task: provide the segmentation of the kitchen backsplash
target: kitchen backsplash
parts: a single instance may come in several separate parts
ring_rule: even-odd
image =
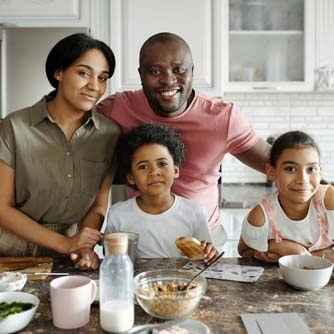
[[[224,95],[224,100],[234,102],[238,108],[245,116],[259,135],[265,139],[269,136],[276,136],[284,132],[291,130],[301,130],[306,132],[313,136],[319,146],[321,153],[321,160],[324,171],[324,178],[328,181],[334,182],[334,92],[321,92],[317,93],[268,93],[264,94],[260,93],[253,94],[249,93],[238,94],[230,93]],[[222,176],[223,182],[234,183],[249,183],[265,182],[266,179],[264,175],[249,168],[244,165],[231,155],[227,154],[223,161]]]

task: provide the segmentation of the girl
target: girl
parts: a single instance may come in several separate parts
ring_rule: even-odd
[[[253,256],[260,260],[268,262],[276,262],[280,256],[292,254],[305,254],[321,256],[323,251],[332,248],[334,235],[334,187],[330,185],[320,185],[322,173],[319,150],[313,139],[305,133],[300,131],[291,131],[280,136],[274,143],[271,150],[269,163],[267,164],[266,171],[268,179],[275,182],[277,190],[250,211],[243,223],[238,249],[241,256],[246,257]]]
[[[107,45],[84,34],[73,34],[59,41],[51,50],[46,60],[46,72],[49,82],[56,89],[34,105],[10,114],[1,123],[0,132],[0,256],[26,256],[62,254],[71,255],[81,268],[97,268],[98,260],[96,256],[91,256],[92,249],[101,236],[99,231],[107,206],[107,199],[111,178],[112,162],[120,131],[116,124],[92,110],[95,104],[105,92],[108,79],[112,76],[115,66],[115,59],[112,51]],[[90,254],[89,261],[85,261],[87,252]]]

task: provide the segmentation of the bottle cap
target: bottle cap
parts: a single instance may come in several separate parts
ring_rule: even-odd
[[[105,236],[105,243],[108,248],[110,254],[120,254],[127,253],[128,247],[128,237],[126,233],[112,233]]]

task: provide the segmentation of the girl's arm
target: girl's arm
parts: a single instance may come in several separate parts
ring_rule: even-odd
[[[310,253],[314,256],[324,257],[329,260],[333,262],[334,262],[334,253],[333,246],[330,246],[324,249],[318,250],[312,252]],[[322,253],[325,252],[324,254]]]
[[[331,184],[327,189],[324,199],[325,208],[328,210],[334,210],[334,188]]]
[[[96,234],[94,230],[87,228],[78,236],[78,234],[70,238],[50,230],[44,227],[19,210],[15,206],[15,170],[0,160],[0,226],[21,238],[45,248],[51,249],[59,253],[68,254],[77,249],[83,247],[92,247],[96,242]]]
[[[243,257],[253,257],[261,261],[270,263],[277,262],[279,257],[277,254],[271,251],[268,245],[268,251],[264,252],[261,252],[249,247],[241,236],[239,242],[238,246],[238,250],[239,254]],[[250,211],[248,215],[247,220],[249,224],[255,227],[262,227],[265,223],[265,217],[261,207],[258,205]]]
[[[260,206],[258,205],[252,209],[249,213],[247,217],[247,220],[249,224],[255,227],[261,227],[263,226],[265,222],[265,218],[262,210]],[[241,235],[240,238],[238,246],[238,251],[241,257],[253,257],[255,252],[255,250],[247,246],[247,245],[243,239]]]
[[[278,243],[274,240],[270,240],[269,243],[269,251],[278,255],[279,257],[287,255],[311,255],[311,254],[307,249],[307,248],[300,244],[294,241],[288,240],[282,240],[282,241]]]
[[[327,189],[324,199],[324,204],[326,209],[329,210],[334,210],[334,188],[331,184]],[[327,251],[324,255],[325,257],[333,262],[334,260],[334,249],[333,245],[324,249],[311,252],[312,255],[317,256],[323,256],[323,251]],[[329,216],[329,231],[332,234],[334,229],[331,224],[334,224],[334,222],[332,222]],[[333,240],[334,236],[333,235],[329,235]],[[332,212],[331,215],[332,217]]]
[[[248,247],[242,238],[243,237],[240,237],[238,245],[238,251],[241,257],[254,257],[255,250],[251,248]]]

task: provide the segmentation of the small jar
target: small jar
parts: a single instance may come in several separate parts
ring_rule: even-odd
[[[243,4],[243,12],[242,10],[243,16],[242,15],[243,25],[243,29],[246,30],[263,30],[264,28],[264,22],[265,6],[264,1],[260,0],[245,0]]]

